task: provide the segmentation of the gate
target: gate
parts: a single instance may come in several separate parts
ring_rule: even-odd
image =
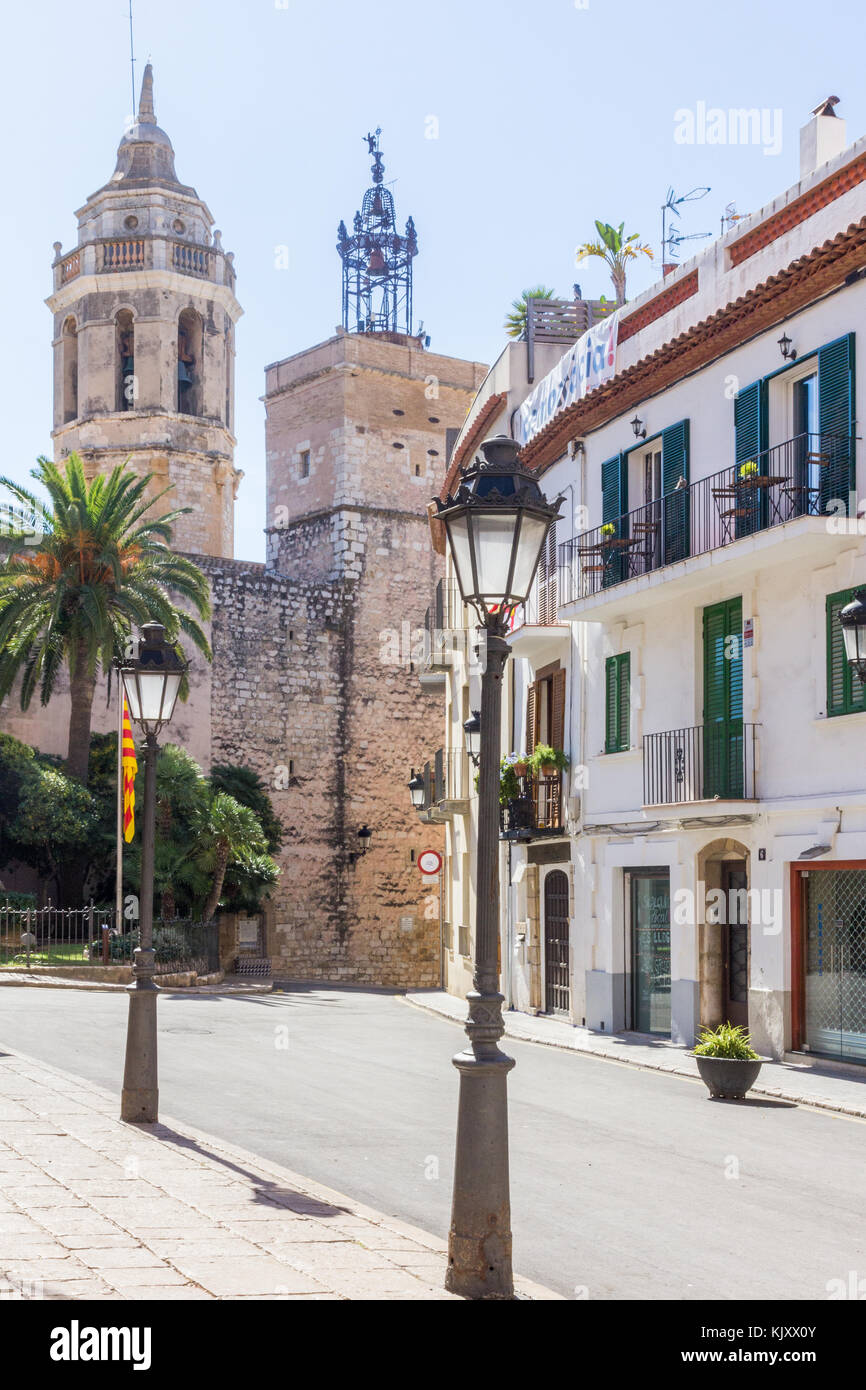
[[[547,1012],[568,1013],[570,1009],[569,962],[569,888],[567,874],[561,870],[554,870],[547,875],[544,882],[545,999]]]

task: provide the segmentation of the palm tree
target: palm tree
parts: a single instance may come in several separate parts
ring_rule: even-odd
[[[529,299],[542,299],[549,300],[554,297],[555,291],[543,286],[523,290],[519,298],[512,301],[512,307],[506,318],[504,326],[508,335],[516,340],[526,337],[527,321],[527,308]]]
[[[193,563],[169,550],[172,523],[189,508],[147,517],[168,488],[149,501],[143,497],[154,475],[139,476],[121,464],[108,477],[96,476],[88,485],[80,457],[71,452],[63,470],[43,457],[30,475],[48,491],[48,505],[21,485],[2,476],[0,482],[19,507],[31,513],[41,531],[37,544],[15,547],[0,575],[0,702],[7,696],[19,675],[21,708],[26,710],[38,686],[42,704],[48,704],[63,666],[69,671],[71,703],[66,767],[69,775],[87,784],[92,710],[98,670],[110,675],[113,661],[123,653],[133,629],[151,619],[163,623],[172,644],[184,633],[209,660],[211,655],[206,636],[191,613],[174,605],[173,595],[204,619],[211,613],[207,579]],[[4,533],[21,543],[26,537],[19,511],[10,504],[0,510]]]
[[[226,870],[230,862],[239,862],[250,872],[254,867],[254,856],[263,855],[266,850],[266,841],[260,824],[254,812],[224,792],[216,792],[204,813],[202,829],[209,840],[209,852],[206,857],[209,861],[213,876],[210,890],[202,911],[202,921],[209,922],[214,915],[222,893]]]
[[[575,249],[576,264],[589,257],[598,257],[604,260],[609,267],[616,294],[616,304],[621,307],[626,301],[626,275],[627,263],[642,253],[653,259],[653,253],[649,246],[640,243],[638,232],[623,237],[624,222],[616,228],[596,220],[595,225],[600,240],[583,243]]]

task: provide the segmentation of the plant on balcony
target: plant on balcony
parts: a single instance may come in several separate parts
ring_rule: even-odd
[[[512,302],[512,307],[506,318],[504,326],[509,337],[516,339],[522,339],[526,337],[527,327],[527,314],[528,300],[532,298],[549,300],[554,297],[555,291],[544,286],[537,286],[522,291],[520,297]]]
[[[748,1031],[742,1027],[726,1022],[713,1029],[703,1028],[694,1050],[699,1072],[712,1098],[742,1099],[756,1080],[762,1065],[760,1057],[751,1047]]]
[[[522,794],[521,780],[516,771],[516,765],[508,760],[507,756],[500,761],[500,782],[499,799],[500,805],[505,805],[520,798]]]
[[[600,529],[601,535],[606,539],[613,537],[616,529],[614,523],[610,522],[605,522]]]
[[[557,773],[567,769],[570,761],[565,753],[549,745],[538,744],[529,759],[530,770],[536,775],[551,777]]]
[[[626,273],[628,264],[642,253],[652,260],[653,254],[649,246],[640,242],[638,233],[624,235],[624,223],[620,223],[618,228],[595,219],[598,240],[584,243],[575,248],[576,265],[588,257],[602,258],[608,266],[616,294],[616,302],[618,307],[626,303]]]
[[[740,465],[739,472],[739,477],[743,479],[755,476],[759,473],[759,466],[757,462],[753,460],[749,460]]]

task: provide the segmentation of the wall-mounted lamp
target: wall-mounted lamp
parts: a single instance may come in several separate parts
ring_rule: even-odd
[[[408,785],[412,805],[415,810],[422,811],[424,804],[425,789],[424,778],[420,773],[416,774],[413,768],[411,779]]]
[[[365,856],[374,831],[364,824],[357,832],[357,838],[358,848],[349,852],[348,858],[350,863],[354,866],[357,858]]]
[[[481,729],[480,711],[472,711],[471,716],[463,725],[465,739],[466,751],[474,766],[478,767],[480,759]]]
[[[796,360],[797,354],[796,349],[792,346],[792,341],[784,332],[778,341],[777,339],[783,359],[792,361]]]
[[[639,439],[646,439],[647,431],[643,421],[637,415],[630,421],[635,437]]]

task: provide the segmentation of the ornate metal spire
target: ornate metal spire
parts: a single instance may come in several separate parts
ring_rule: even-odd
[[[379,142],[381,129],[365,136],[372,159],[372,184],[364,195],[361,211],[355,213],[351,236],[342,220],[339,225],[337,249],[343,262],[343,326],[349,332],[412,334],[412,261],[417,252],[417,237],[412,217],[407,220],[404,234],[398,234],[393,194],[384,185],[384,164]]]

